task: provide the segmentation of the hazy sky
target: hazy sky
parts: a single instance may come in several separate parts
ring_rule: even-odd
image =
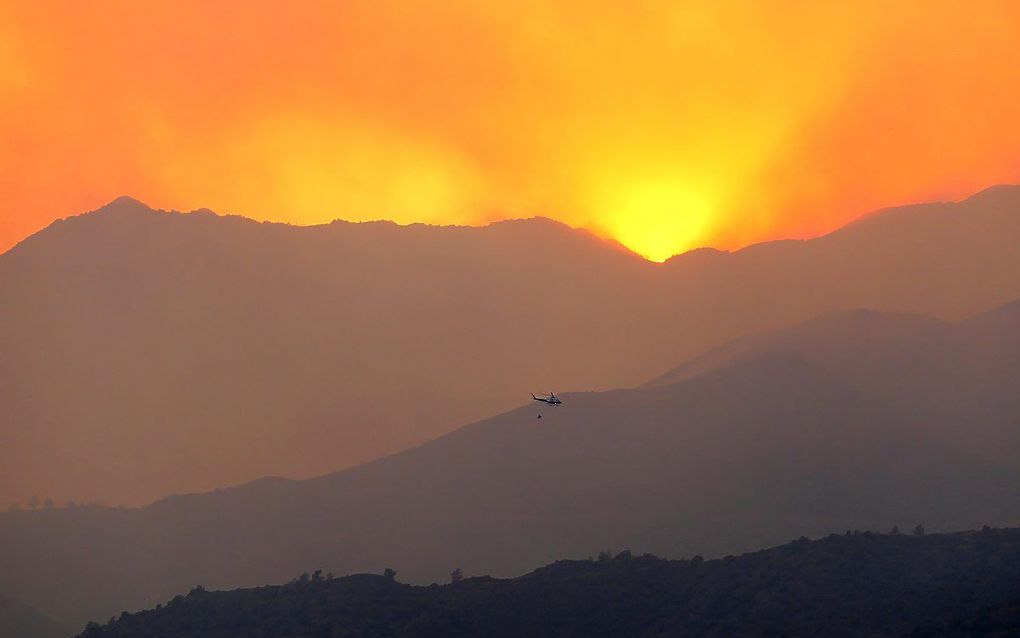
[[[701,244],[729,248],[764,239],[818,234],[874,207],[920,200],[958,197],[998,182],[1020,182],[1020,1],[695,2],[591,2],[358,0],[343,2],[28,2],[0,0],[0,251],[58,217],[95,207],[125,193],[155,206],[180,209],[203,208],[307,225],[337,218],[463,223],[542,214],[610,236],[656,260]]]

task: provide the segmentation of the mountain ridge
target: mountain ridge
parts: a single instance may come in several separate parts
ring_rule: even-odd
[[[66,508],[0,515],[0,586],[69,622],[152,604],[198,582],[221,588],[269,583],[313,566],[339,573],[381,570],[389,565],[416,582],[435,580],[457,564],[471,573],[510,575],[559,558],[592,555],[609,546],[668,556],[721,555],[768,545],[799,534],[817,535],[849,528],[879,529],[918,521],[933,530],[1019,523],[1020,511],[1011,495],[1020,487],[1014,372],[1020,359],[1020,346],[1002,338],[1020,330],[1020,318],[1000,325],[997,333],[971,332],[964,323],[953,326],[935,342],[916,341],[899,351],[886,346],[902,318],[850,311],[850,322],[874,322],[863,340],[846,344],[839,329],[826,342],[811,331],[842,323],[828,319],[800,332],[809,347],[757,351],[673,384],[594,393],[564,393],[561,407],[522,406],[477,422],[405,452],[347,469],[303,480],[265,479],[228,489],[162,499],[142,509]],[[955,371],[958,352],[973,353],[964,376]],[[903,364],[934,371],[903,379]],[[64,591],[66,599],[54,600],[52,591]],[[37,559],[61,555],[61,562]],[[121,583],[108,592],[104,582]]]
[[[642,257],[614,239],[600,237],[586,229],[572,226],[550,217],[541,215],[493,220],[483,224],[436,224],[425,222],[402,223],[386,219],[355,221],[338,218],[315,224],[298,224],[282,221],[260,220],[237,213],[221,213],[206,207],[186,211],[174,209],[155,208],[130,195],[122,195],[95,209],[55,219],[50,224],[25,238],[0,255],[11,251],[23,242],[69,222],[108,218],[130,219],[134,217],[155,216],[213,217],[218,219],[239,221],[255,225],[293,229],[298,232],[304,229],[314,230],[332,227],[373,227],[415,230],[427,229],[456,231],[462,229],[486,229],[503,226],[528,225],[540,228],[571,231],[584,236],[589,236],[601,242],[647,261]]]
[[[556,226],[588,234],[602,241],[620,248],[652,264],[665,263],[707,255],[732,255],[748,249],[756,250],[760,247],[774,244],[801,243],[829,237],[856,228],[860,225],[886,221],[886,217],[932,211],[967,203],[1000,203],[1000,199],[1012,204],[1020,190],[1020,184],[996,184],[985,188],[961,199],[910,203],[881,208],[864,214],[831,231],[807,238],[780,238],[752,243],[733,250],[721,249],[710,246],[698,246],[670,256],[661,262],[648,260],[614,239],[600,237],[590,230],[580,227],[574,227],[550,217],[541,215],[493,220],[482,224],[435,224],[427,222],[401,223],[385,219],[355,221],[338,218],[315,224],[299,224],[268,220],[259,220],[237,213],[221,213],[205,207],[188,211],[154,208],[130,195],[121,195],[96,209],[54,220],[51,224],[30,236],[43,232],[52,225],[75,218],[99,214],[128,214],[140,212],[150,212],[181,215],[210,214],[219,218],[236,218],[259,224],[275,225],[293,228],[318,228],[334,225],[364,225],[383,224],[401,228],[422,227],[436,229],[463,228],[486,228],[508,223],[531,222]]]
[[[448,636],[619,636],[775,636],[896,636],[919,626],[949,621],[1017,595],[1018,530],[985,528],[981,531],[938,535],[883,534],[850,532],[810,541],[805,538],[772,548],[716,560],[665,561],[649,555],[602,552],[598,561],[558,561],[507,581],[479,576],[440,586],[416,587],[398,582],[394,575],[360,574],[337,578],[306,574],[286,585],[229,591],[209,591],[199,586],[155,609],[126,614],[102,627],[90,624],[81,638],[132,638],[149,635],[218,638],[244,633],[250,635]]]
[[[1020,188],[1012,187],[988,196],[938,208],[942,213],[808,241],[779,243],[733,253],[695,252],[660,266],[555,222],[506,222],[482,228],[336,224],[306,229],[205,214],[136,214],[128,224],[86,216],[60,223],[0,256],[0,352],[0,397],[8,413],[0,437],[0,507],[31,498],[141,504],[171,493],[203,491],[272,474],[302,479],[403,450],[517,404],[532,391],[606,390],[641,385],[679,364],[748,334],[770,333],[834,309],[853,307],[928,315],[953,322],[1020,296]],[[143,207],[132,199],[117,204],[130,211]]]

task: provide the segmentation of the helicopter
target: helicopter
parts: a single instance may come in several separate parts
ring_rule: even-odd
[[[533,392],[531,395],[534,400],[545,403],[549,405],[556,406],[562,404],[562,401],[554,393],[550,392],[548,395],[542,396],[536,396]]]

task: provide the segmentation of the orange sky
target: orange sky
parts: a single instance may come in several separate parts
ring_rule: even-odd
[[[337,218],[464,223],[542,214],[610,236],[656,260],[701,244],[729,248],[768,238],[817,235],[877,206],[965,195],[990,184],[1020,181],[1020,1],[690,2],[677,1],[593,2],[355,0],[344,2],[28,2],[0,1],[0,251],[57,218],[95,207],[126,193],[157,207],[201,208],[308,225]]]

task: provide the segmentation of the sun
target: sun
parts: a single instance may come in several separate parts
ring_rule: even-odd
[[[707,237],[716,208],[710,193],[684,183],[678,179],[655,179],[634,181],[616,185],[600,199],[600,207],[605,209],[603,232],[649,260],[661,262],[676,254],[701,246]]]

